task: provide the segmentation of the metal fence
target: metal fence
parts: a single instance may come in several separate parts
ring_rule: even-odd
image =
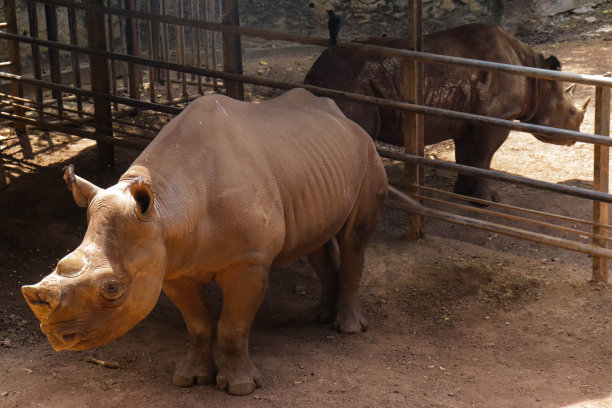
[[[25,126],[34,126],[67,133],[98,141],[98,163],[107,166],[114,164],[113,145],[143,148],[159,129],[143,124],[135,130],[124,130],[123,116],[137,110],[173,114],[180,113],[182,104],[206,92],[223,90],[232,97],[243,98],[243,83],[286,89],[300,86],[320,95],[391,107],[405,112],[406,154],[379,148],[381,156],[405,162],[411,176],[407,184],[408,195],[421,201],[508,219],[522,224],[544,226],[553,230],[586,235],[592,239],[592,245],[433,209],[426,206],[416,207],[393,200],[390,207],[426,216],[593,255],[593,280],[607,281],[607,259],[612,257],[612,251],[608,249],[608,203],[612,203],[612,196],[608,194],[608,147],[612,145],[610,137],[610,91],[612,79],[599,75],[584,75],[423,53],[417,43],[414,51],[343,42],[336,46],[358,52],[402,59],[404,64],[404,85],[408,89],[406,101],[395,101],[242,74],[240,35],[312,45],[328,46],[328,39],[238,26],[237,0],[178,0],[169,5],[162,0],[160,10],[156,10],[152,0],[92,0],[87,3],[65,0],[28,0],[29,27],[25,29],[8,23],[0,35],[12,49],[10,71],[0,73],[0,79],[11,82],[11,91],[1,93],[0,117],[15,123],[25,155],[29,147]],[[418,86],[420,65],[425,62],[458,65],[543,79],[575,82],[596,87],[595,135],[422,106],[419,102]],[[554,184],[484,169],[479,169],[422,157],[422,115],[442,117],[577,140],[595,145],[593,190]],[[533,187],[593,200],[593,220],[584,220],[488,202],[490,209],[481,209],[431,197],[433,193],[456,199],[466,198],[422,186],[422,166],[430,166]],[[33,64],[32,74],[23,75],[19,50],[30,47]],[[70,35],[67,42],[58,38],[58,12],[66,15]],[[422,223],[412,214],[408,234],[412,237],[423,236]],[[419,2],[411,0],[412,24],[419,30]],[[557,225],[567,221],[593,229],[591,233]],[[5,0],[6,21],[15,11],[14,0]],[[70,59],[69,77],[65,79],[60,66],[62,60]],[[79,21],[86,21],[86,41],[78,36]],[[45,31],[39,28],[39,16],[44,14]],[[393,188],[392,194],[402,200],[405,194]],[[530,216],[544,217],[551,221],[534,221]],[[23,95],[25,86],[33,96]],[[43,89],[52,94],[45,100]],[[49,73],[48,78],[43,75],[43,66]],[[222,61],[223,70],[216,69]]]

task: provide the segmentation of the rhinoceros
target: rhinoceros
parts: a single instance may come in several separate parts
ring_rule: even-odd
[[[560,82],[530,78],[503,73],[456,66],[436,64],[424,64],[424,104],[428,106],[476,114],[577,131],[583,119],[587,101],[581,108],[575,106],[570,93],[564,91]],[[315,62],[305,77],[304,83],[317,86],[395,100],[403,100],[401,59],[376,56],[333,47],[325,50]],[[531,67],[561,70],[561,64],[555,56],[546,57],[536,52],[497,26],[482,24],[470,24],[425,36],[422,44],[425,52]],[[456,163],[488,169],[494,154],[508,137],[509,129],[479,125],[425,115],[425,144],[429,145],[448,139],[454,139]],[[374,139],[396,145],[403,145],[401,112],[397,110],[340,99],[337,104],[345,114],[364,128]],[[460,174],[454,187],[457,193],[499,202],[500,196],[481,179]],[[365,38],[355,42],[408,50],[409,40],[402,38]],[[542,142],[571,145],[576,141],[568,139],[557,139],[541,134],[533,135]]]
[[[364,264],[364,249],[379,220],[387,198],[387,175],[370,137],[358,125],[346,118],[331,99],[317,97],[300,88],[258,105],[242,102],[220,95],[203,96],[191,103],[165,127],[114,185],[104,190],[75,175],[72,167],[67,169],[64,176],[78,206],[87,208],[88,227],[81,245],[58,262],[56,269],[37,284],[21,289],[54,350],[82,350],[118,339],[146,316],[154,307],[162,289],[183,315],[190,337],[187,357],[178,364],[172,381],[178,386],[213,383],[233,394],[248,394],[261,384],[261,376],[248,355],[248,340],[252,322],[266,291],[270,267],[306,256],[321,280],[322,293],[317,316],[321,322],[332,322],[341,333],[358,333],[365,329],[367,321],[359,306],[358,291]],[[206,306],[203,288],[210,281],[218,282],[223,292],[223,306],[216,328]],[[215,341],[220,351],[220,359],[214,362],[212,350]]]

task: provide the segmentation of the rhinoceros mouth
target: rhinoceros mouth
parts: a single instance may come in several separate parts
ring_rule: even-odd
[[[48,339],[55,351],[68,350],[74,350],[79,349],[78,345],[82,342],[83,337],[82,334],[76,332],[70,331],[63,332],[50,330],[47,326],[41,323],[41,330],[46,334]]]

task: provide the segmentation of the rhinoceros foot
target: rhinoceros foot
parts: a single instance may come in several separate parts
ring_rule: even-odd
[[[173,377],[173,384],[178,387],[188,387],[197,384],[202,385],[214,383],[217,371],[214,363],[210,364],[203,363],[199,364],[191,364],[186,360],[180,363],[179,363]]]
[[[221,390],[228,390],[229,393],[235,395],[247,395],[252,393],[257,388],[262,387],[262,377],[261,375],[254,365],[250,364],[249,368],[245,370],[237,370],[221,369],[216,379],[217,383],[217,387]]]
[[[340,305],[334,321],[334,328],[341,333],[346,334],[357,334],[367,330],[368,323],[366,318],[363,315],[358,306]]]
[[[472,178],[469,179],[469,182],[466,182],[467,177],[463,178],[459,177],[454,189],[455,193],[472,197],[488,201],[497,202],[501,202],[501,197],[497,191],[491,188],[488,184],[481,180],[476,180]]]

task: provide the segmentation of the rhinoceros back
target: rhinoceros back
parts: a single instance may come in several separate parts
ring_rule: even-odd
[[[155,181],[153,189],[160,197],[159,210],[167,213],[169,235],[180,236],[187,234],[202,237],[194,244],[217,253],[224,252],[207,238],[216,231],[229,230],[244,243],[245,250],[265,240],[268,247],[262,250],[281,260],[299,257],[319,247],[340,229],[354,206],[366,171],[373,157],[378,158],[371,139],[360,127],[346,118],[330,99],[316,97],[303,89],[295,89],[271,101],[258,104],[244,103],[219,95],[205,96],[193,102],[176,118],[167,125],[134,164],[134,168],[145,167]]]

